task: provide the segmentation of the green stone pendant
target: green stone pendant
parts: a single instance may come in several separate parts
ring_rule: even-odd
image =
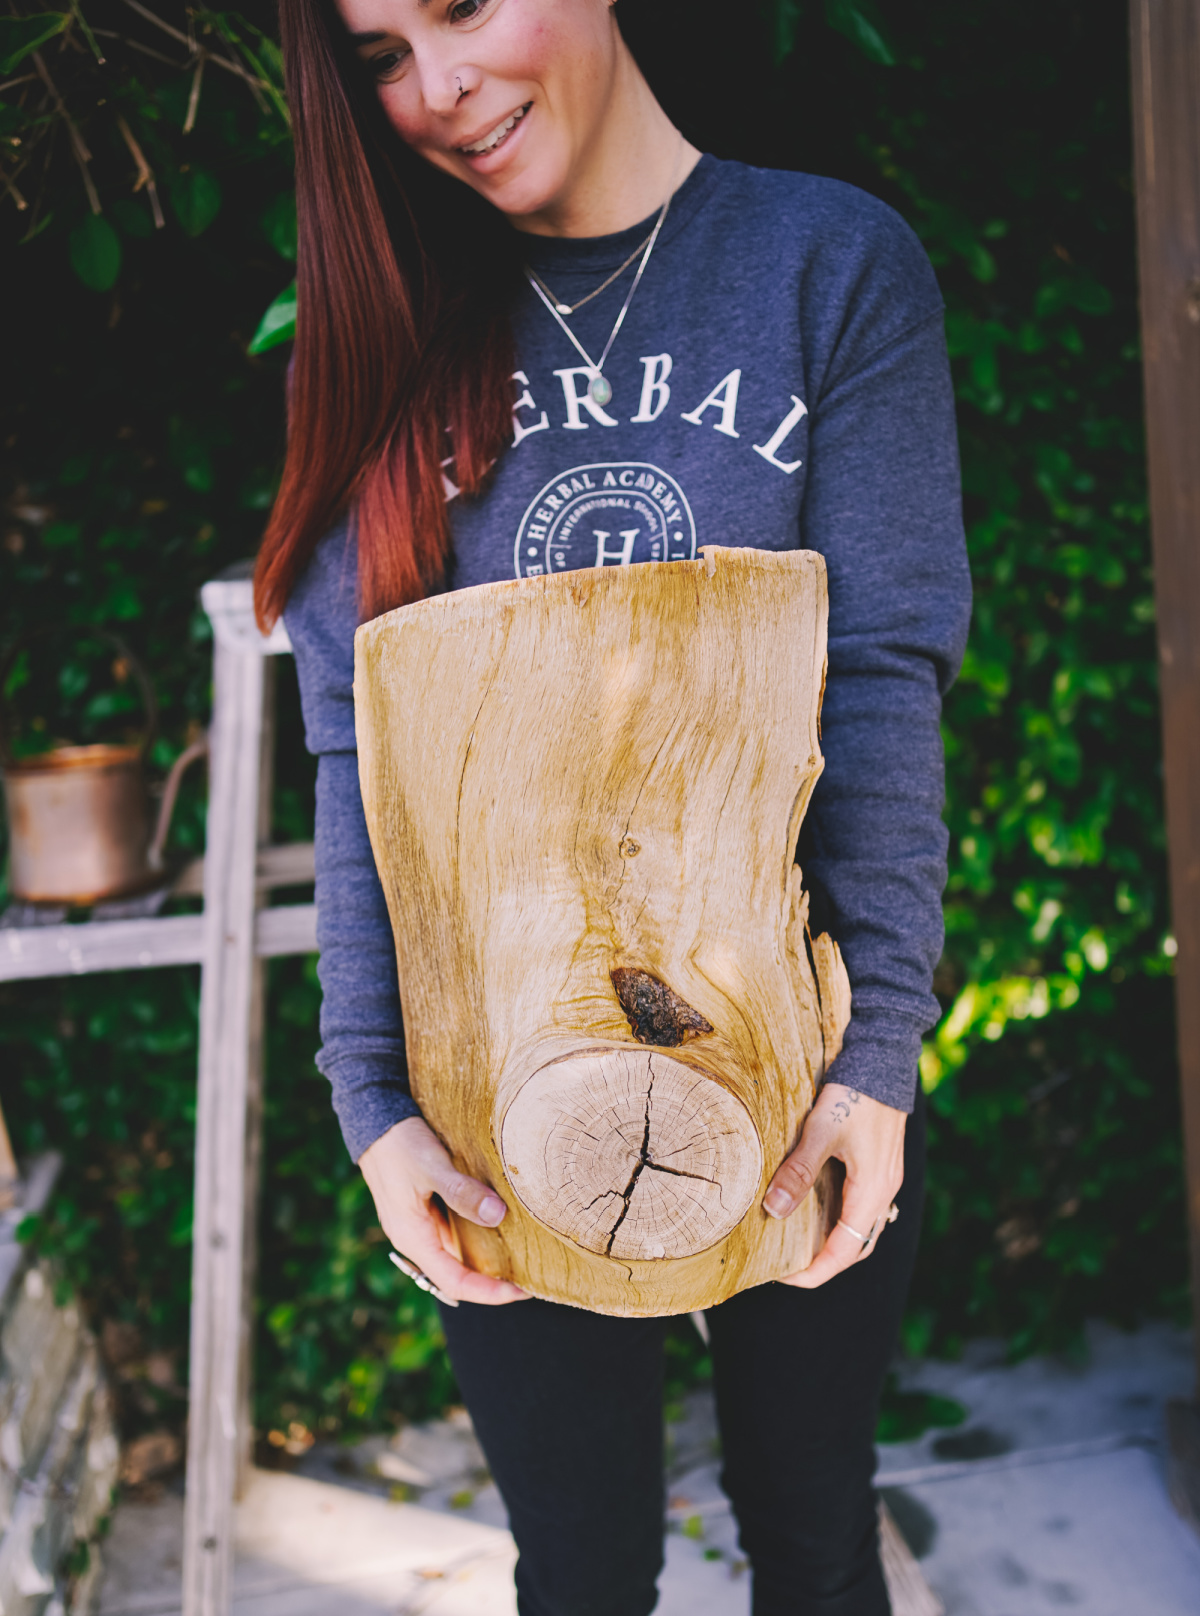
[[[612,386],[602,374],[598,373],[591,378],[588,389],[591,399],[599,406],[605,406],[612,398]]]

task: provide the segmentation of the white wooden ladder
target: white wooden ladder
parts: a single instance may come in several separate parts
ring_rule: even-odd
[[[190,1404],[183,1579],[183,1616],[227,1616],[231,1606],[234,1500],[251,1458],[250,1351],[262,1088],[263,961],[269,957],[316,950],[315,904],[263,907],[268,889],[312,880],[312,845],[268,848],[274,745],[274,665],[271,659],[292,649],[281,622],[266,639],[255,626],[249,566],[241,566],[202,587],[201,601],[212,625],[214,646],[206,848],[202,871],[203,911],[198,914],[0,929],[0,981],[198,963],[202,972],[199,1042],[190,1366]],[[176,885],[177,892],[200,888],[195,867]]]

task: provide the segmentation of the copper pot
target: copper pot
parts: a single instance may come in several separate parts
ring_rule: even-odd
[[[183,771],[208,750],[205,737],[196,741],[177,758],[169,771],[153,830],[142,764],[153,735],[155,709],[148,679],[126,647],[114,636],[106,635],[134,671],[147,707],[146,732],[139,744],[64,746],[21,760],[11,757],[5,725],[0,721],[0,749],[9,832],[9,884],[12,897],[23,902],[89,905],[148,889],[163,880],[165,845]],[[5,672],[20,648],[24,640],[9,652]]]

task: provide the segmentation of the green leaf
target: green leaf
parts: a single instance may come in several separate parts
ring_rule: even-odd
[[[70,262],[80,280],[91,289],[101,291],[109,290],[116,281],[121,268],[122,252],[119,237],[109,222],[102,215],[90,215],[71,232],[69,240]]]
[[[797,0],[771,0],[768,9],[774,62],[778,66],[788,58],[795,48],[801,16],[801,8]]]
[[[0,16],[0,76],[8,76],[20,62],[62,31],[71,19],[71,13],[43,12],[24,17]]]
[[[956,1401],[921,1390],[907,1391],[900,1389],[895,1373],[890,1373],[887,1379],[882,1397],[875,1438],[880,1443],[905,1443],[915,1441],[929,1429],[954,1427],[966,1422],[967,1410]]]
[[[260,354],[293,339],[295,334],[297,289],[295,281],[275,298],[264,314],[248,348],[249,354]]]
[[[828,24],[855,44],[868,59],[879,65],[894,66],[897,58],[884,36],[882,22],[870,0],[826,0],[825,12]]]
[[[222,192],[218,179],[204,169],[190,168],[179,173],[172,182],[170,192],[172,205],[182,227],[189,236],[196,237],[203,233],[213,221],[221,206]]]
[[[289,191],[280,194],[264,210],[261,221],[264,233],[280,256],[293,263],[297,255],[297,221],[295,192]]]

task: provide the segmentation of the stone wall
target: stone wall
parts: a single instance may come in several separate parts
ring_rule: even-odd
[[[110,1508],[120,1459],[111,1403],[94,1340],[73,1300],[59,1296],[54,1275],[15,1239],[22,1218],[44,1209],[61,1166],[57,1157],[48,1154],[28,1165],[17,1205],[0,1215],[0,1616],[85,1616],[98,1585],[100,1565],[96,1539]]]

